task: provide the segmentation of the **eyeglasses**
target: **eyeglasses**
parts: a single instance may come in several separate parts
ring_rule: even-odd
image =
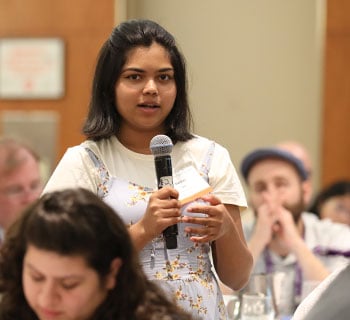
[[[324,202],[324,206],[328,204],[329,206],[335,213],[340,214],[350,215],[350,206],[340,199],[337,199],[340,197],[336,197],[329,199]]]
[[[341,213],[350,214],[350,208],[349,208],[345,205],[342,203],[337,203],[335,207],[335,210],[339,213]]]
[[[41,181],[40,183],[39,181],[32,184],[28,187],[26,187],[18,185],[9,186],[2,189],[0,189],[0,193],[6,197],[11,198],[21,198],[26,195],[39,193],[41,190]]]

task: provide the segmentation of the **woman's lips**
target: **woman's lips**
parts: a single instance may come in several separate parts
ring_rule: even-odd
[[[155,104],[138,104],[138,107],[147,108],[153,109],[158,108],[159,108],[159,105]]]
[[[40,312],[45,318],[49,319],[53,319],[61,315],[62,313],[61,311],[57,311],[44,309],[41,309]]]

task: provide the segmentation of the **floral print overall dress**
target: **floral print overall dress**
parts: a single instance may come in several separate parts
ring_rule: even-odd
[[[154,239],[151,243],[147,244],[139,254],[141,263],[148,278],[155,281],[167,292],[175,298],[179,305],[192,313],[195,319],[212,320],[227,320],[227,315],[225,305],[216,278],[211,270],[212,266],[210,258],[210,243],[196,244],[189,240],[189,236],[184,231],[187,223],[178,223],[178,229],[179,233],[177,239],[178,245],[177,249],[166,250],[165,242],[162,235]],[[104,164],[91,149],[85,148],[94,164],[100,177],[100,183],[98,187],[98,195],[107,203],[114,208],[128,226],[136,222],[145,212],[150,195],[154,190],[146,186],[142,186],[130,181],[126,181],[119,178],[110,176]],[[213,141],[202,163],[200,175],[207,180],[212,156],[215,146]],[[188,204],[182,207],[182,215],[192,215],[186,211]]]

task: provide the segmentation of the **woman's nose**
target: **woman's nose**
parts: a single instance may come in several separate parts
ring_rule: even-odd
[[[52,308],[54,307],[57,300],[58,300],[59,294],[57,290],[53,284],[47,283],[42,286],[42,287],[39,293],[38,300],[39,305],[44,308]]]
[[[146,94],[151,94],[153,95],[158,93],[158,89],[156,84],[154,80],[152,79],[151,79],[147,81],[144,87],[143,93]]]

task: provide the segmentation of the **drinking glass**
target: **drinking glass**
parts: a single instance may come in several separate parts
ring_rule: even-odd
[[[270,295],[266,295],[262,293],[245,293],[242,295],[241,310],[241,320],[274,320],[275,316],[275,313],[272,298]]]
[[[240,310],[240,296],[239,298],[238,294],[231,294],[229,295],[224,295],[224,300],[226,307],[228,315],[228,319],[231,320],[239,320],[240,318],[240,314],[239,316]]]
[[[272,300],[276,319],[277,318],[282,318],[285,316],[289,316],[293,314],[295,308],[294,295],[294,274],[288,274],[285,272],[278,271],[273,273],[265,274],[264,273],[258,274],[252,274],[250,279],[246,287],[242,291],[242,293],[261,293],[267,296],[270,296]]]

